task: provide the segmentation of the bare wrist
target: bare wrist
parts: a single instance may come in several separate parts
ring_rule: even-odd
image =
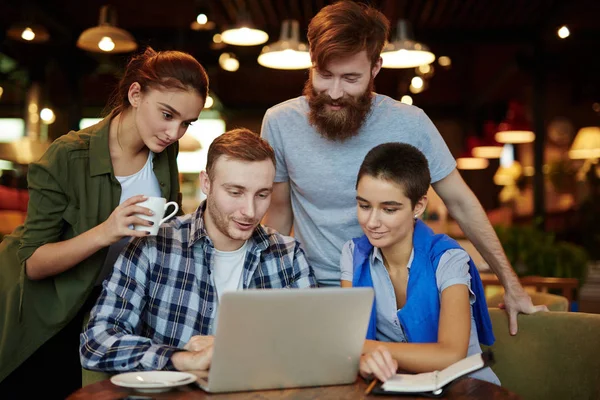
[[[93,236],[93,238],[96,244],[101,248],[107,247],[111,245],[112,243],[110,239],[106,233],[104,223],[101,223],[89,231]]]
[[[172,354],[171,358],[171,362],[176,370],[180,371],[184,371],[187,370],[185,366],[186,362],[186,359],[187,355],[185,351],[177,351]]]

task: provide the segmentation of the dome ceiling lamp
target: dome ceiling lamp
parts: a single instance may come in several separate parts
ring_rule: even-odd
[[[122,53],[134,51],[137,47],[137,43],[131,34],[125,30],[116,26],[116,12],[111,6],[103,5],[100,10],[99,25],[85,30],[79,37],[76,46],[82,49],[90,52],[107,53]]]
[[[499,159],[501,156],[503,151],[503,147],[500,143],[495,140],[494,136],[497,131],[496,124],[492,121],[486,121],[483,128],[484,132],[483,138],[480,143],[473,147],[472,151],[474,156],[477,157],[489,159]]]
[[[571,159],[600,159],[600,127],[592,126],[581,128],[578,132],[573,143],[570,148],[568,154]]]
[[[312,66],[307,44],[300,42],[299,33],[299,22],[296,20],[284,20],[282,24],[280,37],[278,41],[269,45],[264,46],[258,58],[258,63],[264,67],[277,69],[288,70],[306,69]]]
[[[381,55],[383,62],[382,66],[385,68],[413,68],[429,64],[435,61],[435,56],[426,45],[415,41],[410,28],[410,23],[404,19],[400,19],[397,23],[396,39],[392,42],[385,45]]]
[[[456,160],[457,164],[457,168],[461,170],[481,170],[486,169],[489,165],[488,159],[474,156],[472,149],[478,145],[477,138],[471,136],[467,138],[467,150]]]
[[[600,158],[600,127],[596,126],[582,127],[578,132],[573,143],[570,148],[568,154],[571,159],[580,160],[585,160],[584,164],[577,172],[576,176],[579,181],[585,181],[592,166],[595,165],[594,169],[597,177],[600,177],[600,170],[598,162]]]
[[[531,128],[529,121],[527,120],[523,106],[519,103],[515,101],[511,101],[509,104],[506,119],[501,122],[498,126],[498,130],[495,136],[495,140],[500,143],[507,143],[516,144],[529,143],[535,141],[535,135]]]
[[[268,41],[269,37],[265,31],[255,28],[253,25],[249,14],[244,7],[239,9],[237,17],[237,22],[236,26],[226,30],[221,33],[222,41],[227,44],[239,46],[251,46],[263,44]]]
[[[50,36],[47,30],[44,26],[38,24],[28,23],[16,23],[11,26],[7,31],[7,36],[11,39],[24,42],[35,43],[41,43],[45,42],[49,40]]]

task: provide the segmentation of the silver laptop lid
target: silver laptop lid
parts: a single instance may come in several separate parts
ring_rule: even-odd
[[[213,361],[210,370],[207,391],[220,392],[344,384],[354,382],[357,376],[358,367],[373,302],[373,291],[369,288],[328,288],[324,289],[280,289],[248,290],[224,293],[219,306]]]

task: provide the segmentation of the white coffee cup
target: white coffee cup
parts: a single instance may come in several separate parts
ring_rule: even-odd
[[[165,198],[157,197],[148,197],[148,199],[135,205],[145,207],[153,211],[154,215],[150,216],[145,214],[136,214],[134,215],[146,220],[154,222],[153,226],[134,225],[134,230],[139,231],[147,231],[151,235],[157,235],[160,225],[175,215],[179,209],[178,205],[175,201],[167,202]],[[163,218],[163,217],[170,205],[174,207],[173,212]]]

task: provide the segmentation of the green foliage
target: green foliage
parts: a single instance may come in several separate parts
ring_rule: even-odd
[[[583,247],[570,243],[556,240],[553,234],[544,232],[532,226],[496,226],[495,229],[508,259],[519,276],[538,275],[536,276],[553,277],[577,278],[581,287],[586,278],[589,258],[587,253]]]

